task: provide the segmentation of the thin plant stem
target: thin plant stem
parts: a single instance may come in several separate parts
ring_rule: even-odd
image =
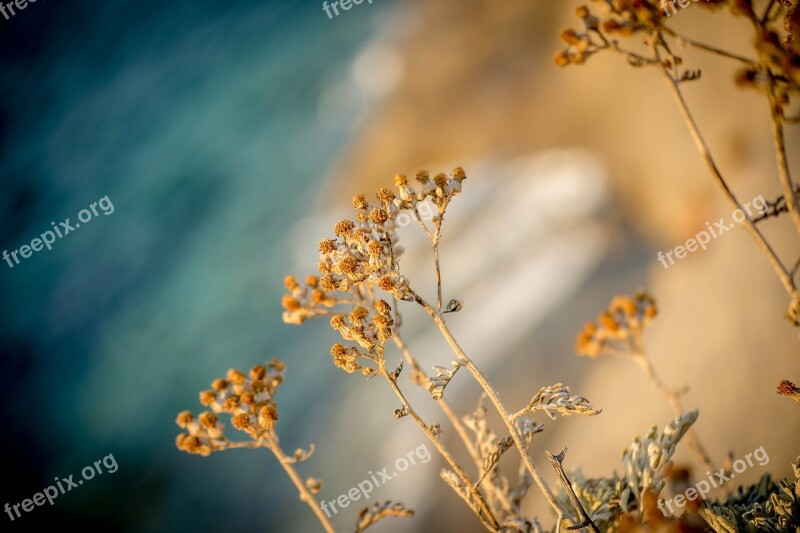
[[[658,376],[654,367],[650,361],[643,352],[632,353],[633,360],[641,367],[652,386],[661,394],[676,416],[680,416],[686,412],[680,400],[680,394],[666,387]],[[699,437],[694,429],[690,428],[686,435],[686,439],[690,447],[704,467],[710,471],[715,471],[715,467],[709,455],[701,443]]]
[[[671,75],[660,59],[657,47],[654,40],[653,48],[658,59],[659,69],[667,80],[669,88],[677,104],[682,117],[689,130],[697,148],[729,203],[734,209],[743,210],[741,205],[723,177],[704,139],[676,81]],[[771,246],[761,232],[755,225],[749,217],[745,217],[741,224],[754,240],[762,252],[768,259],[788,294],[793,295],[796,290],[794,283],[785,267]]]
[[[560,454],[556,455],[546,452],[546,454],[550,462],[563,486],[568,497],[573,506],[578,513],[581,520],[581,524],[569,529],[585,528],[594,533],[599,533],[599,530],[590,517],[586,512],[574,491],[563,467],[562,462],[565,456],[567,449],[565,448]]]
[[[264,437],[264,441],[267,448],[272,452],[296,487],[299,493],[300,500],[307,503],[319,520],[324,530],[328,533],[336,533],[328,518],[320,507],[318,501],[312,495],[294,468],[290,460],[284,453],[277,442],[277,438],[267,433]]]
[[[570,514],[556,498],[531,457],[523,440],[519,430],[500,400],[499,396],[483,373],[463,351],[453,336],[441,315],[422,298],[415,294],[415,299],[433,319],[444,338],[455,354],[463,363],[484,391],[503,420],[526,467],[549,503],[557,513],[569,518]]]
[[[800,203],[798,200],[798,192],[791,178],[786,150],[783,122],[783,117],[779,110],[777,98],[774,91],[774,79],[770,73],[770,86],[768,93],[772,126],[772,134],[775,151],[779,177],[786,201],[787,208],[791,219],[798,233],[800,233]]]
[[[645,352],[642,334],[640,330],[628,344],[620,348],[607,346],[603,348],[603,353],[614,356],[621,357],[627,360],[633,360],[644,372],[650,384],[665,400],[675,415],[679,416],[686,412],[680,401],[681,393],[672,390],[665,386]],[[715,470],[713,463],[701,442],[695,430],[691,427],[687,433],[686,438],[690,447],[702,464],[711,471]]]
[[[381,364],[379,372],[387,381],[407,412],[422,430],[441,455],[468,489],[475,500],[475,504],[465,499],[465,501],[478,517],[483,525],[490,531],[497,531],[499,527],[498,523],[480,491],[475,486],[467,475],[455,460],[449,451],[439,440],[430,428],[413,408],[397,384],[395,378],[385,369],[385,364]]]
[[[798,198],[798,193],[791,178],[786,150],[783,124],[784,118],[775,92],[776,80],[770,69],[765,52],[761,51],[759,55],[761,64],[759,66],[768,77],[769,85],[767,93],[772,127],[772,133],[779,178],[790,217],[796,229],[800,234],[800,202]],[[764,25],[768,19],[775,0],[771,0],[761,19],[750,18],[755,33],[759,36],[763,35],[765,31]]]
[[[661,28],[664,32],[673,37],[680,43],[708,52],[724,57],[738,61],[752,67],[758,67],[758,63],[750,59],[698,41],[691,39],[680,34],[668,26],[662,25]]]
[[[438,242],[438,238],[439,234],[437,229],[436,239],[433,245],[433,250],[436,274],[437,288],[437,309],[440,313],[442,309],[442,287],[440,265]]]
[[[439,220],[435,223],[436,227],[432,233],[422,219],[416,206],[413,207],[413,212],[415,217],[427,236],[431,241],[433,250],[435,270],[437,286],[437,309],[441,311],[442,303],[442,289],[440,265],[438,245],[441,231],[441,224],[443,213],[443,209],[439,207]]]
[[[258,448],[263,446],[260,442],[254,441],[238,442],[234,442],[228,441],[225,445],[223,449],[227,450],[232,449],[250,448],[251,449]]]
[[[437,311],[442,312],[442,285],[439,252],[439,242],[441,235],[441,231],[446,205],[440,205],[439,207],[438,216],[435,223],[435,232],[432,241],[432,245],[434,257],[436,275],[437,289]]]
[[[448,419],[464,444],[469,454],[479,471],[482,469],[482,462],[478,453],[463,424],[444,397],[436,401]],[[394,331],[392,338],[395,344],[402,353],[404,358],[414,371],[422,375],[427,382],[429,376],[424,372],[416,359],[412,354],[402,338]]]

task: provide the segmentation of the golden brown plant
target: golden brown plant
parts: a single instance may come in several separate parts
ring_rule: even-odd
[[[756,217],[744,216],[741,225],[768,260],[789,297],[786,318],[796,326],[800,326],[800,292],[797,285],[797,276],[800,269],[800,257],[788,262],[781,259],[758,225],[771,218],[786,213],[800,236],[800,187],[791,177],[785,140],[785,127],[800,121],[797,100],[800,90],[800,9],[797,0],[702,0],[695,5],[700,8],[716,10],[725,7],[735,16],[745,18],[753,30],[755,58],[745,57],[687,37],[669,26],[665,4],[656,0],[594,0],[595,12],[584,6],[575,11],[583,26],[581,30],[565,29],[561,37],[567,46],[554,57],[558,66],[579,65],[597,53],[609,51],[623,55],[633,67],[653,67],[662,74],[695,143],[708,168],[732,209],[743,209],[741,204],[725,177],[703,136],[682,92],[682,84],[698,80],[702,72],[685,68],[678,49],[689,47],[737,62],[741,67],[735,79],[736,84],[753,88],[765,93],[772,126],[771,131],[777,163],[777,176],[784,193]],[[628,39],[634,46],[638,40],[644,43],[644,52],[622,46],[619,39]]]
[[[496,471],[497,462],[508,449],[515,448],[530,479],[537,484],[561,522],[596,530],[582,508],[561,502],[545,480],[529,452],[533,437],[542,428],[528,417],[540,409],[548,413],[594,415],[600,412],[560,384],[544,388],[536,394],[528,407],[514,414],[508,411],[486,377],[461,348],[445,323],[445,314],[461,310],[461,302],[453,299],[444,307],[439,247],[446,211],[454,197],[461,193],[466,174],[462,168],[455,168],[450,175],[439,173],[432,177],[426,170],[417,172],[413,183],[403,174],[395,176],[395,190],[380,189],[371,203],[364,194],[353,198],[354,217],[335,223],[333,237],[320,240],[318,265],[320,298],[331,306],[318,305],[308,295],[314,286],[300,287],[290,275],[289,293],[283,297],[286,323],[298,324],[311,317],[330,316],[330,324],[349,344],[337,343],[330,349],[334,364],[348,373],[359,372],[368,377],[381,376],[394,392],[401,405],[394,413],[397,418],[410,417],[432,443],[451,469],[442,471],[442,478],[469,507],[487,530],[527,530],[536,522],[522,516],[520,501],[530,482],[523,476],[516,494],[507,480]],[[434,366],[435,376],[427,375],[398,332],[400,301],[415,304],[430,317],[456,356],[449,366]],[[402,255],[397,217],[401,213],[411,214],[430,241],[436,286],[436,303],[429,303],[401,272],[399,259]],[[475,463],[478,477],[470,477],[439,438],[442,426],[424,421],[404,394],[399,379],[405,363],[412,367],[411,382],[429,390]],[[501,438],[485,425],[485,404],[463,423],[443,397],[447,386],[462,368],[481,386],[485,397],[499,414],[505,425],[506,436]],[[400,351],[402,358],[399,364],[389,365],[385,353],[390,339]],[[420,207],[425,201],[433,204],[436,213],[429,226],[420,215]],[[476,434],[473,440],[467,430]]]
[[[634,297],[620,296],[614,297],[608,309],[600,313],[596,322],[587,323],[578,337],[576,344],[576,353],[594,358],[603,354],[618,356],[635,363],[642,369],[651,385],[661,394],[677,417],[686,412],[679,398],[687,391],[674,391],[664,385],[647,355],[644,346],[644,331],[650,324],[657,314],[657,310],[654,299],[646,292],[639,292]],[[687,441],[698,459],[706,469],[714,471],[715,467],[695,431],[691,428],[687,435]]]
[[[272,452],[298,491],[300,499],[310,507],[326,532],[334,533],[334,528],[314,496],[321,488],[321,481],[312,477],[304,479],[297,472],[294,465],[310,459],[314,452],[314,444],[307,450],[297,449],[291,457],[282,450],[275,426],[279,416],[275,396],[284,379],[285,363],[274,358],[265,366],[256,364],[247,374],[234,368],[228,371],[225,378],[220,378],[213,381],[209,390],[202,391],[199,395],[200,403],[209,409],[196,417],[189,411],[183,411],[176,417],[176,424],[185,431],[176,437],[176,444],[179,450],[192,454],[207,456],[215,452],[240,448],[266,448]],[[359,533],[382,518],[412,516],[414,511],[405,509],[402,505],[386,502],[376,504],[359,512],[357,529]],[[230,441],[225,434],[226,426],[220,419],[220,415],[227,417],[234,428],[248,437],[248,440]]]

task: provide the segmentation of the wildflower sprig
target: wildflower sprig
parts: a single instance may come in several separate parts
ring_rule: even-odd
[[[560,35],[567,47],[555,55],[554,61],[558,66],[581,65],[597,53],[608,51],[622,54],[633,67],[655,67],[664,78],[697,147],[716,183],[733,210],[741,210],[742,206],[730,186],[705,140],[682,92],[681,84],[701,79],[701,71],[683,68],[683,58],[677,53],[680,48],[690,48],[737,62],[740,68],[734,80],[738,85],[753,88],[765,93],[769,108],[773,143],[777,162],[777,176],[789,216],[796,231],[800,236],[800,193],[791,175],[785,139],[785,127],[800,121],[797,99],[800,94],[800,6],[797,1],[701,0],[696,7],[715,10],[725,7],[732,15],[744,18],[752,28],[756,36],[753,52],[756,58],[747,57],[686,37],[666,24],[666,14],[656,0],[594,0],[596,12],[583,5],[575,12],[582,22],[582,30],[566,29]],[[800,327],[800,291],[797,285],[797,276],[800,271],[800,259],[784,262],[757,224],[770,218],[766,212],[752,217],[744,217],[740,224],[755,242],[762,254],[766,257],[784,288],[790,300],[785,316],[793,324]],[[646,49],[636,51],[622,47],[617,38],[642,41]]]
[[[266,448],[272,452],[298,491],[300,500],[308,504],[327,533],[334,533],[333,527],[313,495],[321,490],[321,481],[312,477],[303,479],[293,466],[310,458],[314,451],[313,443],[308,451],[297,449],[291,457],[282,450],[275,428],[278,417],[278,411],[275,396],[284,379],[285,364],[280,359],[273,359],[265,365],[254,365],[247,374],[237,369],[230,369],[224,378],[215,379],[208,390],[202,391],[199,395],[200,403],[209,409],[196,417],[189,411],[183,411],[177,416],[176,423],[185,432],[178,435],[175,442],[179,450],[192,454],[207,456],[214,452],[238,448]],[[232,427],[247,436],[248,440],[231,441],[225,435],[226,428],[220,417],[228,418]]]
[[[450,467],[442,477],[474,512],[486,529],[497,532],[507,523],[534,523],[522,516],[519,508],[508,504],[512,490],[495,476],[489,476],[503,452],[513,447],[517,449],[528,472],[563,521],[578,525],[570,508],[559,503],[533,461],[528,449],[532,436],[542,428],[527,421],[519,424],[505,408],[483,373],[462,350],[452,335],[442,316],[462,309],[462,303],[454,298],[444,310],[439,247],[446,210],[455,196],[461,193],[466,174],[462,168],[456,168],[448,175],[440,173],[433,176],[425,170],[417,172],[413,182],[401,173],[395,177],[395,191],[380,188],[373,203],[364,194],[353,197],[355,216],[335,223],[332,236],[319,242],[318,287],[299,288],[287,286],[291,292],[284,298],[285,322],[297,324],[312,316],[330,316],[330,324],[349,344],[336,343],[330,351],[336,365],[349,373],[360,372],[368,377],[383,376],[402,404],[394,413],[397,418],[409,417],[423,430]],[[492,453],[471,441],[462,422],[444,399],[445,389],[462,367],[480,384],[489,402],[497,409],[509,434],[493,443]],[[439,404],[468,451],[478,470],[478,482],[473,481],[439,440],[440,425],[426,423],[410,403],[397,382],[403,366],[389,372],[385,356],[386,343],[391,339],[401,351],[404,359],[410,365],[412,382],[427,388]],[[398,307],[401,301],[416,303],[431,317],[456,356],[451,369],[436,365],[433,378],[425,373],[397,332],[400,321]],[[429,304],[400,271],[401,246],[397,218],[401,214],[412,215],[430,241],[436,279],[436,304]],[[308,306],[304,290],[315,288],[324,292],[331,307]],[[439,210],[428,225],[420,215],[420,202],[430,202]],[[351,307],[350,313],[336,312],[333,308],[346,300]],[[377,293],[387,294],[391,302],[381,299]]]
[[[652,296],[640,290],[633,296],[617,296],[613,298],[608,308],[599,314],[596,321],[586,323],[583,329],[578,335],[575,348],[578,355],[594,358],[605,355],[614,355],[636,363],[642,370],[653,388],[661,394],[676,416],[682,416],[686,411],[680,400],[686,391],[674,391],[663,384],[645,350],[644,333],[658,314],[656,303]],[[691,429],[686,440],[700,463],[713,471],[714,465],[695,431]]]
[[[800,403],[800,387],[796,386],[794,383],[788,380],[783,380],[779,385],[777,389],[778,394],[781,395],[786,396],[795,401]]]

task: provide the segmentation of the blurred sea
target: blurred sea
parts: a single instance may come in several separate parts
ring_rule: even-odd
[[[280,282],[290,262],[285,234],[292,221],[308,213],[326,170],[357,122],[359,113],[338,114],[335,126],[321,113],[326,88],[340,86],[356,54],[389,8],[375,3],[329,21],[316,2],[174,0],[33,3],[10,21],[0,20],[0,181],[0,250],[17,248],[106,194],[116,207],[113,216],[98,218],[12,269],[3,263],[0,269],[0,384],[3,405],[2,502],[15,503],[112,452],[120,468],[20,518],[12,526],[18,530],[47,522],[122,531],[253,531],[298,529],[296,499],[284,479],[270,480],[271,458],[231,452],[203,460],[176,452],[174,416],[181,409],[199,410],[196,393],[230,366],[246,367],[273,356],[282,356],[315,396],[297,386],[282,389],[281,417],[300,419],[284,429],[284,438],[299,444],[312,436],[316,413],[310,409],[327,379],[299,363],[307,353],[328,349],[327,338],[289,331],[280,321]],[[363,101],[351,98],[352,109],[363,111]]]

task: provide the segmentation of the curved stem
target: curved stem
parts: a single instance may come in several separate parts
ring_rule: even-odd
[[[299,493],[300,500],[307,503],[319,520],[324,530],[328,533],[336,533],[328,518],[321,509],[317,500],[311,494],[289,460],[280,447],[275,437],[268,433],[263,437],[267,447],[275,456],[289,477],[296,487]]]
[[[632,354],[633,359],[642,368],[650,383],[662,396],[666,401],[676,416],[682,415],[685,410],[679,398],[679,394],[665,386],[657,374],[654,367],[648,358],[641,352]],[[698,460],[710,471],[716,471],[715,467],[709,455],[701,443],[696,431],[691,427],[685,437],[690,447],[697,456]]]
[[[744,211],[741,205],[723,177],[689,109],[677,83],[660,60],[659,56],[659,69],[667,80],[669,88],[677,104],[682,117],[688,128],[697,148],[707,165],[730,205],[735,209]],[[763,253],[768,259],[788,294],[792,295],[796,290],[792,279],[787,270],[771,246],[761,232],[748,216],[740,223],[754,240]],[[657,46],[653,45],[654,50],[658,58]]]

